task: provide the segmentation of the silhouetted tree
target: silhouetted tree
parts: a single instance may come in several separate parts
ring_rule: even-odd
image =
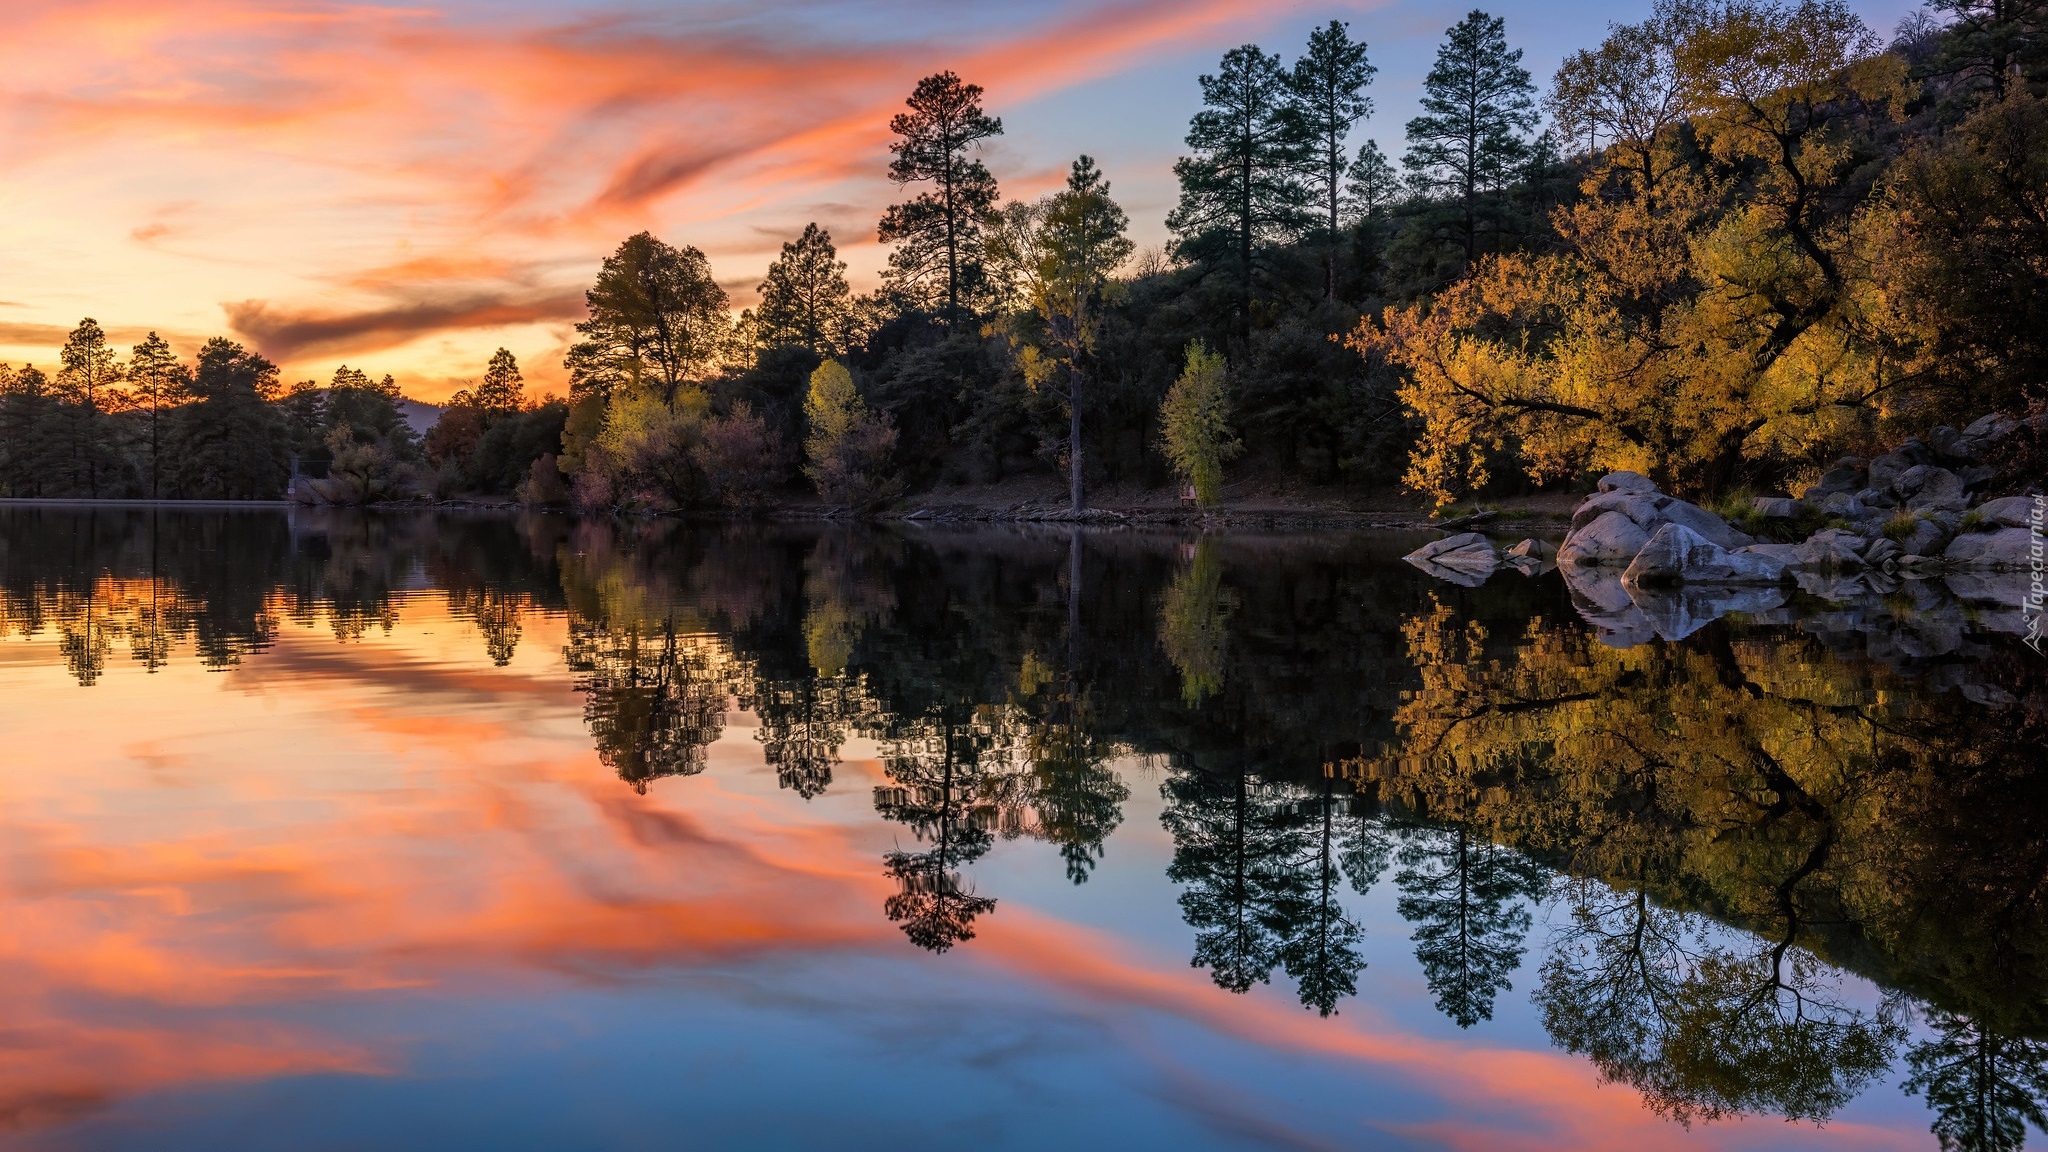
[[[1423,113],[1407,124],[1409,148],[1403,162],[1426,186],[1446,192],[1460,207],[1457,229],[1467,266],[1478,258],[1480,197],[1501,188],[1514,175],[1527,147],[1521,137],[1535,125],[1534,88],[1528,72],[1520,66],[1522,50],[1507,48],[1503,20],[1475,9],[1450,30],[1424,83]]]
[[[704,254],[694,247],[673,248],[645,231],[628,238],[607,258],[586,297],[589,317],[575,326],[583,339],[571,347],[567,358],[572,396],[610,398],[617,392],[651,388],[664,404],[672,404],[683,385],[712,366],[728,329],[728,295],[717,285]]]
[[[144,340],[133,347],[127,373],[128,380],[138,402],[147,409],[149,421],[149,492],[152,499],[160,495],[162,412],[185,402],[190,373],[164,340],[153,330]]]
[[[1255,266],[1263,246],[1294,241],[1308,223],[1309,194],[1299,175],[1307,159],[1309,143],[1300,117],[1290,113],[1288,76],[1277,55],[1267,55],[1256,45],[1249,44],[1227,51],[1217,74],[1200,76],[1204,108],[1192,118],[1185,143],[1194,153],[1175,162],[1181,198],[1166,223],[1177,235],[1180,255],[1217,266],[1235,282],[1234,308],[1240,337],[1247,335]]]
[[[1912,1074],[1902,1085],[1907,1092],[1924,1096],[1937,1115],[1932,1128],[1944,1152],[2014,1152],[2024,1146],[2027,1125],[2048,1130],[2048,1114],[2044,1114],[2043,1101],[2048,1099],[2048,1043],[1996,1033],[1968,1016],[1937,1010],[1927,1019],[1936,1036],[1909,1049],[1906,1060]]]
[[[1312,31],[1307,52],[1297,60],[1288,76],[1288,88],[1302,129],[1309,142],[1307,175],[1317,203],[1324,216],[1322,234],[1325,263],[1325,297],[1334,299],[1337,289],[1337,260],[1346,177],[1350,167],[1346,142],[1351,126],[1371,114],[1372,101],[1362,93],[1377,70],[1368,62],[1366,43],[1350,41],[1347,24],[1333,19],[1327,26]]]
[[[851,293],[844,275],[848,265],[839,260],[829,232],[811,222],[797,240],[783,244],[780,257],[772,263],[759,287],[760,303],[752,314],[760,346],[798,345],[823,358],[842,352],[851,316]]]
[[[983,90],[948,70],[922,79],[907,101],[910,111],[895,115],[889,128],[898,138],[890,146],[895,158],[889,168],[890,179],[899,186],[927,182],[933,188],[888,209],[879,225],[878,240],[895,246],[889,257],[889,283],[908,297],[933,304],[950,325],[957,326],[987,289],[980,256],[982,224],[993,210],[998,195],[996,182],[975,154],[985,140],[1002,134],[1001,120],[986,116],[979,105]]]

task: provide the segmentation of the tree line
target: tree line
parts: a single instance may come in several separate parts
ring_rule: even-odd
[[[421,444],[386,417],[396,390],[346,381],[279,391],[273,366],[229,340],[210,341],[188,367],[152,336],[122,364],[91,321],[74,332],[54,376],[29,367],[0,373],[0,490],[12,495],[271,495],[302,473],[330,500],[480,491],[599,509],[754,508],[815,492],[828,504],[875,509],[909,493],[1054,472],[1079,510],[1092,487],[1184,484],[1214,501],[1226,470],[1271,480],[1406,486],[1439,500],[1563,482],[1626,466],[1685,493],[1795,485],[1839,453],[1984,412],[2043,404],[2048,258],[2048,52],[2041,0],[1935,0],[1884,44],[1838,0],[1658,0],[1648,16],[1569,56],[1541,93],[1499,18],[1475,10],[1445,32],[1397,161],[1362,133],[1376,69],[1343,21],[1316,28],[1292,62],[1252,44],[1229,50],[1199,84],[1165,250],[1136,252],[1103,164],[1079,155],[1059,191],[1006,202],[981,150],[1005,130],[976,85],[948,71],[922,79],[892,121],[888,177],[906,194],[877,221],[889,264],[876,290],[854,294],[830,233],[813,222],[783,247],[738,318],[701,250],[638,233],[603,261],[567,359],[568,398],[524,405],[503,351]]]

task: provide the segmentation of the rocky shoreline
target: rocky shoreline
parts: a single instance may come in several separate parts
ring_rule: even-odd
[[[2039,496],[2014,495],[1973,504],[1973,493],[1995,474],[1983,461],[1991,449],[2021,426],[2011,417],[1992,414],[1959,431],[1944,426],[1874,458],[1845,457],[1798,497],[1762,497],[1753,501],[1753,525],[1825,523],[1798,542],[1763,542],[1713,512],[1662,493],[1650,479],[1632,472],[1611,472],[1576,510],[1555,558],[1580,612],[1613,642],[1626,646],[1656,636],[1675,640],[1730,612],[1767,616],[1786,606],[1789,587],[1834,604],[1856,605],[1875,616],[1927,617],[1946,633],[1968,623],[2025,636],[2036,623],[2025,608],[2039,554]],[[1503,565],[1528,573],[1548,569],[1542,541],[1525,540],[1498,553],[1486,535],[1474,532],[1440,539],[1408,555],[1407,560],[1431,575],[1468,587],[1482,583]]]

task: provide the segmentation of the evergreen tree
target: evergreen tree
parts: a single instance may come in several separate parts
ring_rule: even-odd
[[[100,495],[100,480],[111,464],[105,443],[105,405],[112,399],[111,390],[124,374],[115,352],[98,323],[87,317],[71,332],[60,352],[61,367],[56,378],[57,392],[68,429],[70,460],[68,481],[71,488],[95,499]]]
[[[973,937],[973,921],[995,909],[995,899],[976,895],[962,880],[957,869],[982,857],[994,846],[990,829],[999,823],[990,760],[997,733],[982,719],[963,719],[943,705],[929,717],[911,723],[882,749],[883,768],[891,783],[874,790],[877,815],[906,824],[925,848],[920,851],[892,851],[884,857],[889,875],[899,883],[899,891],[885,899],[885,913],[916,946],[938,953]]]
[[[328,431],[345,426],[356,443],[382,446],[397,459],[413,459],[417,454],[417,444],[411,428],[399,406],[402,397],[394,379],[389,374],[375,382],[363,371],[344,364],[338,367],[332,378],[325,402],[325,425]]]
[[[291,385],[278,405],[290,452],[295,460],[295,474],[311,476],[324,475],[331,456],[325,444],[329,428],[327,417],[327,392],[316,380],[306,379]]]
[[[1185,920],[1197,932],[1193,965],[1209,968],[1216,985],[1238,994],[1269,980],[1271,969],[1283,961],[1289,931],[1309,905],[1308,885],[1290,862],[1308,853],[1307,821],[1292,802],[1241,766],[1227,771],[1190,770],[1176,773],[1162,788],[1168,802],[1161,819],[1175,842],[1167,877],[1186,886],[1179,899]]]
[[[1281,953],[1283,968],[1295,979],[1301,1004],[1326,1017],[1335,1013],[1337,1001],[1356,992],[1357,974],[1367,966],[1358,948],[1364,933],[1339,900],[1348,874],[1361,896],[1369,890],[1385,864],[1385,850],[1376,829],[1343,811],[1343,798],[1334,793],[1334,780],[1327,774],[1312,810],[1315,821],[1310,852],[1295,862],[1296,871],[1306,874],[1307,897],[1298,922],[1288,927]]]
[[[168,345],[156,332],[151,331],[143,341],[133,347],[128,370],[128,378],[138,403],[146,407],[149,415],[149,489],[152,499],[160,495],[162,412],[187,400],[189,372]]]
[[[1180,252],[1224,269],[1235,282],[1234,307],[1240,339],[1247,335],[1255,265],[1265,245],[1291,241],[1304,230],[1309,192],[1299,177],[1309,149],[1300,117],[1291,112],[1288,76],[1278,58],[1249,43],[1226,53],[1216,74],[1199,77],[1205,107],[1192,118],[1185,142],[1194,153],[1175,162],[1181,200],[1166,222],[1179,238]]]
[[[1297,60],[1287,79],[1295,110],[1309,145],[1306,174],[1323,218],[1326,299],[1336,296],[1336,265],[1346,178],[1348,171],[1346,140],[1353,125],[1370,114],[1373,102],[1362,93],[1377,70],[1368,62],[1366,43],[1350,41],[1347,24],[1335,20],[1311,33],[1307,52]]]
[[[501,347],[491,356],[484,379],[474,389],[473,402],[487,420],[520,412],[523,405],[523,379],[515,357],[507,349]]]
[[[1944,1152],[2014,1152],[2023,1147],[2028,1123],[2048,1131],[2048,1115],[2042,1104],[2048,1097],[2048,1044],[2022,1037],[2001,1035],[1968,1016],[1937,1010],[1928,1015],[1935,1036],[1909,1050],[1906,1061],[1913,1074],[1902,1086],[1909,1093],[1924,1095],[1937,1117],[1931,1128]]]
[[[899,138],[891,144],[890,178],[897,186],[928,182],[933,188],[888,209],[879,225],[878,240],[896,246],[889,256],[889,283],[906,296],[936,307],[950,325],[958,326],[987,288],[980,257],[982,224],[994,210],[998,194],[996,182],[974,154],[985,140],[1003,134],[1001,120],[985,116],[979,103],[984,90],[947,71],[922,79],[906,102],[910,110],[891,119],[890,130]]]
[[[54,436],[51,422],[55,405],[46,374],[26,363],[18,372],[0,364],[0,490],[15,498],[42,496],[57,489],[52,477]]]
[[[1479,247],[1481,197],[1499,189],[1513,176],[1526,148],[1521,136],[1537,123],[1530,74],[1520,66],[1522,50],[1507,48],[1503,20],[1475,9],[1450,30],[1424,83],[1423,114],[1407,123],[1409,148],[1403,162],[1426,186],[1447,193],[1460,207],[1457,229],[1467,267],[1477,259]]]
[[[179,408],[171,446],[171,480],[179,495],[188,498],[273,499],[281,492],[288,473],[288,454],[284,426],[270,402],[277,392],[276,369],[267,359],[228,339],[215,337],[201,348],[190,389],[196,402]]]
[[[1348,172],[1346,206],[1355,220],[1377,220],[1398,198],[1400,187],[1398,175],[1375,140],[1369,139],[1360,149]]]
[[[783,244],[780,258],[771,264],[759,288],[760,303],[753,315],[758,346],[798,345],[821,357],[833,355],[843,346],[851,316],[851,293],[844,274],[848,265],[839,260],[829,233],[812,222],[796,241]]]

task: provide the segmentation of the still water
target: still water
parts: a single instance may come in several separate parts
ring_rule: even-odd
[[[1397,561],[1414,538],[602,524],[550,517],[14,509],[0,514],[0,1146],[25,1149],[1322,1148],[1333,1149],[2015,1148],[2048,1098],[2048,661],[1963,614],[1911,642],[1815,598],[1631,646],[1586,622],[1557,574],[1500,573],[1475,589],[1435,581]]]

